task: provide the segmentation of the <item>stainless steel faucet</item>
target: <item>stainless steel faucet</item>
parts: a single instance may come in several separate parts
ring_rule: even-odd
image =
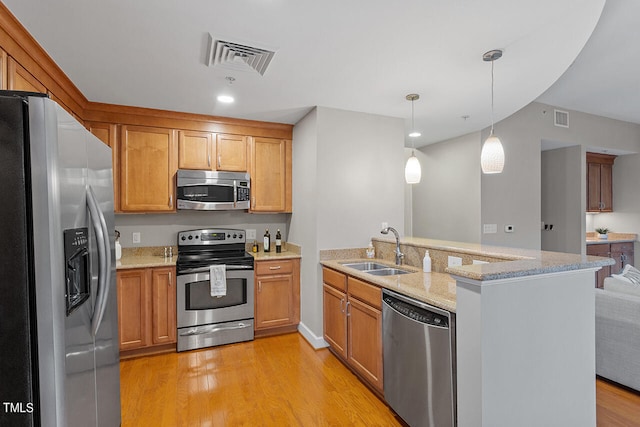
[[[392,227],[387,227],[382,230],[381,229],[381,233],[386,235],[390,231],[392,231],[395,236],[396,240],[395,261],[396,265],[401,265],[404,257],[404,255],[400,250],[400,246],[399,235],[397,231],[397,230]]]

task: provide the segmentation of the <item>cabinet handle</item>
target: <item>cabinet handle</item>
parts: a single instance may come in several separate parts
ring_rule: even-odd
[[[258,290],[260,293],[262,288],[261,281],[258,281],[259,286],[259,290]]]
[[[348,300],[346,303],[346,316],[350,316],[350,303]]]
[[[208,153],[208,165],[210,168],[211,164],[211,153]]]
[[[340,302],[340,311],[343,313],[345,313],[345,310],[343,306],[345,301],[343,300],[345,299],[341,299]]]
[[[271,270],[277,270],[281,269],[281,266],[273,266],[268,268]]]
[[[170,195],[169,203],[169,207],[173,207],[173,197],[174,196]]]
[[[172,274],[173,273],[169,272],[169,281],[168,285],[170,288],[172,281]]]
[[[221,164],[221,156],[222,155],[218,154],[217,161],[217,167],[220,168]]]

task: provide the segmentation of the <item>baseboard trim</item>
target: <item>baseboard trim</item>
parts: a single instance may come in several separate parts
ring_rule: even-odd
[[[315,349],[325,348],[330,345],[324,340],[322,336],[318,336],[313,333],[304,323],[300,322],[298,326],[298,332],[308,341],[311,346]]]

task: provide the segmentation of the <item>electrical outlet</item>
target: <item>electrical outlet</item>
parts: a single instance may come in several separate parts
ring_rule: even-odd
[[[483,224],[483,233],[486,234],[493,234],[497,233],[497,224]]]
[[[462,266],[462,257],[448,256],[448,267],[455,266]]]
[[[249,240],[255,240],[256,238],[256,229],[247,229],[246,232],[246,239]]]
[[[132,235],[132,241],[134,244],[137,243],[141,243],[141,233],[139,232],[133,232]]]

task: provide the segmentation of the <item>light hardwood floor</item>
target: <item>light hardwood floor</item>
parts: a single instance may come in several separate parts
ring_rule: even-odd
[[[121,361],[122,427],[155,426],[375,426],[401,426],[402,424],[388,407],[368,389],[340,362],[326,349],[315,351],[298,333],[259,339],[254,341],[182,353],[173,353]],[[640,426],[640,395],[603,381],[597,380],[597,405],[598,427],[625,427]]]

